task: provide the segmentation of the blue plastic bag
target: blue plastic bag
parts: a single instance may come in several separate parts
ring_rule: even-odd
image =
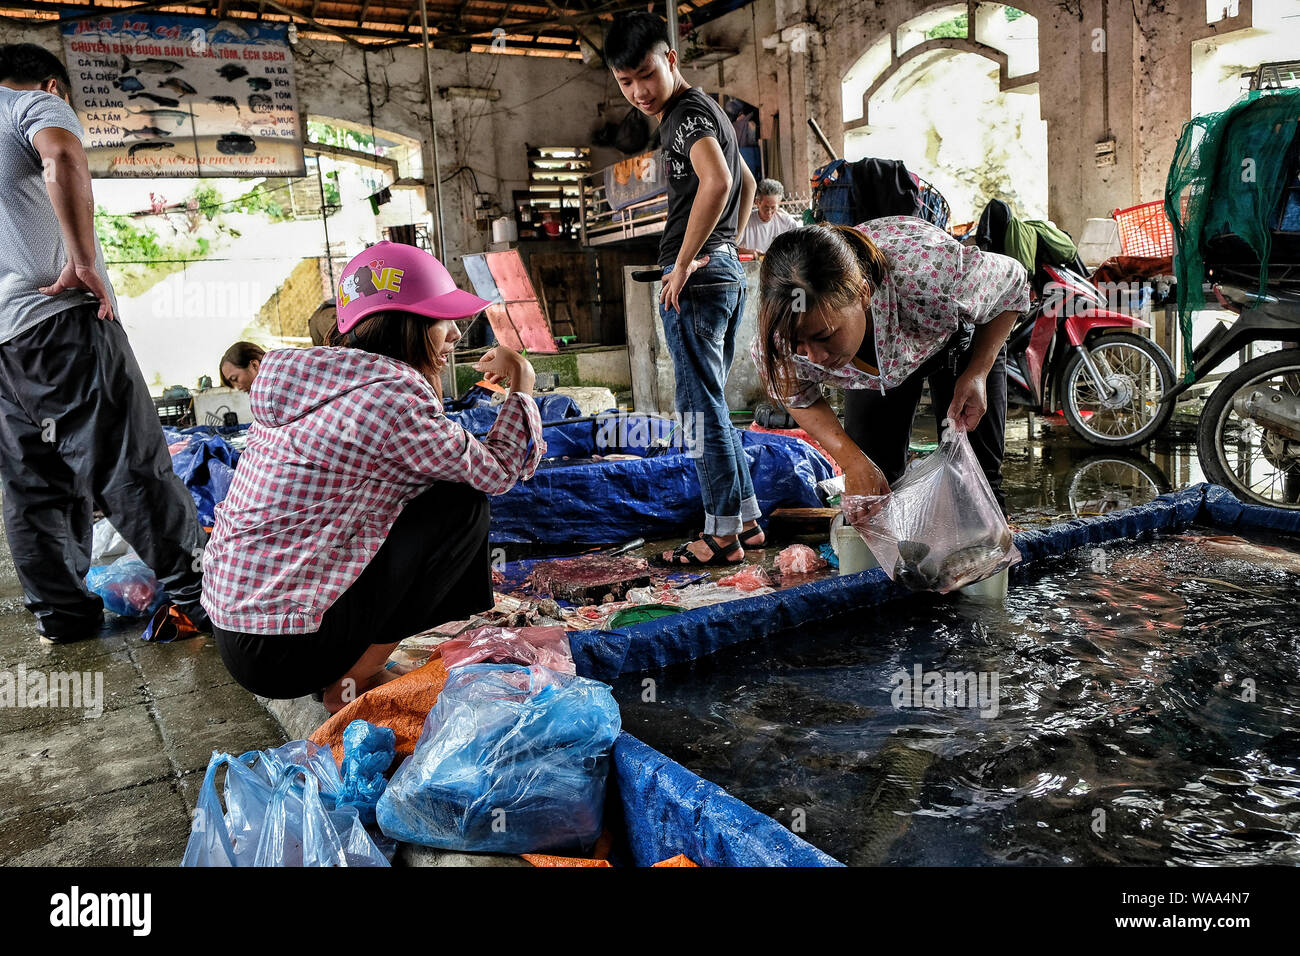
[[[123,617],[134,618],[149,616],[161,606],[165,599],[165,591],[150,568],[134,555],[126,555],[109,565],[91,567],[85,578],[87,587],[93,592],[100,596],[108,610]]]
[[[260,867],[326,867],[389,866],[388,862],[366,832],[355,807],[326,808],[317,778],[305,768],[291,765],[283,771],[268,804],[253,864]]]
[[[351,722],[345,729],[343,735],[344,756],[342,765],[343,785],[337,801],[339,807],[355,807],[362,822],[367,825],[375,825],[375,807],[387,784],[385,774],[395,758],[395,732],[390,728],[377,726],[359,719]]]
[[[365,830],[355,808],[334,806],[343,784],[329,750],[306,741],[294,741],[273,750],[248,752],[238,757],[217,752],[211,758],[196,805],[190,837],[181,866],[205,867],[269,865],[280,866],[389,866],[387,856],[394,848],[386,844],[383,850]],[[225,766],[224,809],[216,785],[216,775]]]
[[[398,840],[452,850],[512,853],[590,849],[600,834],[611,747],[621,728],[618,709],[608,685],[538,667],[484,664],[454,669],[427,720],[412,756],[402,763],[378,802],[377,817],[383,834]]]

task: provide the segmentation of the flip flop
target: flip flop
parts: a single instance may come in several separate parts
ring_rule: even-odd
[[[672,552],[672,560],[665,560],[660,553],[652,556],[651,563],[658,567],[717,566],[733,566],[743,563],[743,551],[739,560],[724,560],[725,556],[742,548],[738,541],[724,547],[719,544],[714,536],[703,534],[697,540],[702,540],[710,549],[712,553],[710,558],[702,560],[689,550],[690,542],[685,542]]]

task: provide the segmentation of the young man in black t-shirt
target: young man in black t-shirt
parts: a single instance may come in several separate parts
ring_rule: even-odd
[[[745,298],[745,279],[734,242],[747,221],[756,189],[755,179],[741,160],[732,124],[716,102],[684,81],[663,20],[646,12],[616,18],[605,39],[605,58],[628,101],[642,113],[659,118],[668,184],[668,214],[659,249],[659,264],[665,269],[659,308],[676,373],[676,400],[696,462],[705,512],[704,534],[660,558],[672,565],[735,564],[743,561],[745,547],[760,547],[766,542],[756,520],[760,515],[739,433],[732,427],[724,391]]]

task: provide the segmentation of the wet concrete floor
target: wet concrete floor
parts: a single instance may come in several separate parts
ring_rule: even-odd
[[[103,678],[103,714],[87,713],[84,707],[0,707],[0,762],[4,775],[0,795],[0,864],[88,866],[101,865],[178,865],[183,853],[194,803],[208,759],[215,748],[236,753],[276,746],[289,739],[279,722],[227,674],[210,636],[169,645],[152,645],[139,640],[143,624],[105,615],[109,622],[98,638],[66,646],[41,646],[32,618],[24,607],[6,542],[0,549],[0,678],[78,671]],[[1064,425],[1014,416],[1007,424],[1006,488],[1012,519],[1024,527],[1126,507],[1203,479],[1195,460],[1194,436],[1172,424],[1164,437],[1136,454],[1104,451],[1088,446]],[[770,547],[752,558],[770,563],[777,551]],[[917,440],[934,439],[918,426]]]

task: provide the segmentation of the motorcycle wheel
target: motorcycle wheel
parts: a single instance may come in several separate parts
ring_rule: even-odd
[[[1081,461],[1070,474],[1066,494],[1072,514],[1077,517],[1098,515],[1146,503],[1171,490],[1170,481],[1162,469],[1151,460],[1139,454],[1120,452],[1113,452],[1108,454],[1094,454]]]
[[[1146,442],[1167,423],[1173,412],[1173,403],[1160,403],[1160,396],[1173,386],[1175,374],[1171,361],[1159,346],[1142,336],[1127,332],[1117,332],[1100,336],[1087,344],[1094,362],[1108,381],[1122,390],[1119,404],[1104,402],[1100,397],[1079,351],[1073,349],[1062,374],[1060,395],[1064,416],[1075,432],[1089,442],[1100,447],[1129,448]]]
[[[1230,490],[1243,501],[1296,510],[1300,508],[1300,459],[1278,462],[1279,454],[1286,455],[1288,442],[1270,436],[1252,420],[1240,418],[1233,407],[1233,399],[1241,392],[1264,383],[1292,394],[1300,394],[1300,350],[1284,349],[1255,358],[1227,375],[1212,392],[1199,419],[1197,444],[1199,461],[1207,479]]]

